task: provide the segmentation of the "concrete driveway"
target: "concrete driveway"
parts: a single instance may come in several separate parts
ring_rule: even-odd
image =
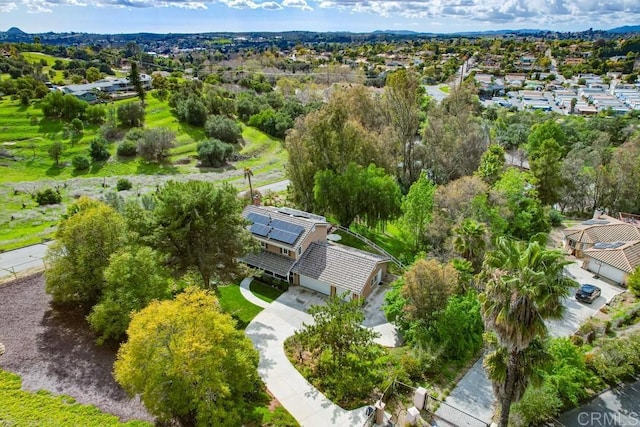
[[[580,268],[580,262],[574,259],[573,263],[565,267],[565,274],[575,280],[580,284],[589,283],[600,287],[602,291],[601,297],[597,298],[592,304],[586,304],[576,301],[574,297],[575,289],[573,289],[570,296],[565,299],[564,304],[566,309],[562,319],[547,321],[547,325],[550,335],[554,337],[570,336],[588,319],[596,313],[602,306],[611,301],[614,296],[624,291],[624,290],[594,277],[593,273],[587,271]],[[446,399],[446,403],[478,418],[489,424],[493,413],[493,405],[495,401],[491,384],[483,367],[481,357],[459,382]],[[446,419],[447,414],[444,409],[438,409],[435,414]]]
[[[302,426],[309,427],[343,426],[345,427],[362,426],[367,419],[365,407],[350,411],[345,410],[333,403],[307,381],[302,376],[289,361],[285,354],[283,345],[286,338],[293,335],[295,331],[300,329],[304,323],[309,323],[313,320],[306,310],[309,306],[325,301],[319,294],[296,287],[292,287],[256,316],[245,331],[260,354],[258,373],[271,392]]]

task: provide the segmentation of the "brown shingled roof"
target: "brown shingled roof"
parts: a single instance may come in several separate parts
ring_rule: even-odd
[[[255,253],[251,251],[239,260],[255,268],[257,268],[268,272],[272,272],[283,277],[288,277],[289,272],[295,262],[295,259],[280,255],[264,250]]]
[[[640,241],[634,241],[630,242],[627,242],[623,245],[615,248],[608,248],[600,249],[592,248],[585,250],[585,255],[599,261],[612,266],[622,271],[629,273],[633,272],[640,264]]]
[[[342,245],[325,242],[314,242],[309,246],[292,271],[311,278],[348,290],[360,295],[368,282],[370,276],[378,264],[389,261],[388,258]]]

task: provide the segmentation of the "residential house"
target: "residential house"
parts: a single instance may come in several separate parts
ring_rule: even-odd
[[[128,78],[111,78],[109,79],[104,79],[91,83],[66,85],[58,87],[59,90],[66,94],[70,94],[82,99],[87,96],[86,93],[90,93],[97,94],[99,91],[111,94],[120,92],[131,91],[135,91]],[[152,79],[150,75],[140,73],[140,80],[142,85],[145,90],[151,89],[151,83]]]
[[[598,243],[640,241],[640,229],[634,226],[607,215],[596,215],[596,217],[564,230],[564,242],[567,252],[579,258],[583,257],[585,251],[593,247]]]
[[[605,278],[622,285],[626,285],[627,276],[640,266],[640,240],[627,242],[617,242],[597,243],[591,248],[584,251],[585,260],[582,267],[601,277]]]
[[[260,242],[261,248],[259,252],[247,254],[239,260],[266,273],[295,285],[299,285],[327,295],[339,295],[348,300],[367,297],[374,286],[382,281],[386,273],[388,258],[328,241],[327,236],[331,226],[324,217],[293,209],[256,206],[246,206],[242,215],[251,223],[248,228],[256,240]]]

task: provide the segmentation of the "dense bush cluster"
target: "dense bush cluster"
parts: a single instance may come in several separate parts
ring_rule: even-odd
[[[36,203],[41,206],[47,205],[58,204],[62,202],[62,197],[59,191],[49,188],[42,190],[38,191],[34,196]]]

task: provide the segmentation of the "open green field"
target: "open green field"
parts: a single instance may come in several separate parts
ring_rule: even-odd
[[[70,62],[70,59],[66,58],[62,58],[56,57],[38,52],[24,52],[20,54],[25,58],[25,60],[31,63],[40,63],[43,59],[48,65],[43,67],[43,71],[48,77],[49,71],[54,64],[56,60],[60,60],[64,63]],[[55,72],[55,76],[50,80],[55,81],[63,81],[64,79],[63,72],[59,70],[52,70]]]
[[[207,172],[212,180],[232,183],[240,189],[249,189],[243,177],[243,169],[250,166],[254,173],[253,186],[263,185],[284,179],[284,164],[287,158],[282,142],[241,123],[243,142],[235,148],[245,159],[217,169],[197,167],[197,144],[206,137],[203,129],[179,122],[172,113],[167,102],[150,95],[147,99],[145,124],[146,128],[167,127],[176,134],[176,146],[171,150],[169,160],[166,164],[147,163],[138,158],[121,158],[116,155],[118,141],[109,145],[112,156],[107,162],[94,162],[88,171],[78,173],[71,165],[72,158],[78,155],[88,156],[90,142],[98,135],[99,126],[86,124],[83,134],[74,139],[63,121],[44,118],[37,102],[24,106],[8,97],[0,98],[0,196],[4,202],[0,212],[0,252],[40,242],[51,237],[57,223],[67,204],[81,194],[97,198],[114,189],[115,177],[126,177],[134,182],[134,192],[149,191],[164,182],[167,176],[190,174],[193,178]],[[59,186],[64,204],[46,208],[37,206],[30,196],[38,190]],[[57,166],[46,151],[56,141],[63,142],[64,151]],[[118,104],[133,100],[123,100],[110,104],[105,108],[116,109]]]
[[[0,418],[2,425],[13,426],[127,426],[151,426],[152,424],[141,421],[130,421],[122,424],[116,416],[104,413],[92,405],[85,405],[77,403],[71,397],[53,394],[47,391],[42,390],[35,392],[26,391],[21,389],[22,381],[19,376],[0,369]]]
[[[86,124],[81,138],[73,139],[62,121],[44,118],[37,102],[26,107],[5,97],[0,100],[0,147],[10,158],[4,156],[0,157],[0,183],[31,181],[49,178],[64,179],[78,176],[71,166],[71,159],[77,155],[88,155],[89,142],[96,137],[99,126]],[[149,164],[139,159],[118,158],[116,154],[117,142],[110,145],[112,156],[107,162],[96,164],[82,176],[89,177],[122,176],[122,175],[196,173],[201,172],[196,166],[197,143],[207,137],[203,129],[179,122],[172,114],[167,102],[148,96],[145,124],[146,128],[167,127],[176,133],[176,146],[171,150],[170,165]],[[281,167],[286,158],[286,153],[281,142],[256,129],[242,125],[244,145],[238,147],[238,152],[251,158],[237,163],[236,168],[241,169],[248,166],[254,169],[254,174]],[[56,166],[47,153],[48,147],[56,141],[64,142],[65,150],[60,160],[60,167]],[[107,107],[115,109],[119,103],[133,102],[125,99]],[[175,164],[179,159],[181,164]]]

